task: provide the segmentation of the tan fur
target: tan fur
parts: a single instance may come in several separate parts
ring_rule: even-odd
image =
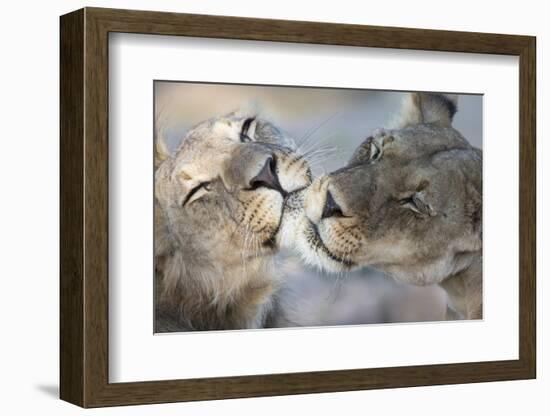
[[[470,319],[482,317],[482,281],[481,270],[482,248],[482,200],[481,196],[482,160],[481,151],[471,146],[451,125],[456,106],[456,98],[432,94],[411,94],[401,115],[398,128],[389,130],[379,129],[358,148],[345,168],[318,179],[310,186],[305,199],[304,214],[300,221],[296,245],[306,261],[327,270],[338,271],[367,266],[373,266],[404,282],[417,285],[441,284],[448,294],[451,307],[459,312],[461,317]],[[339,210],[332,210],[333,215],[326,215],[326,207],[336,205]]]
[[[293,140],[272,124],[248,114],[234,113],[202,122],[186,134],[174,155],[167,154],[165,146],[157,144],[155,183],[155,253],[156,287],[156,332],[196,329],[203,330],[241,328],[255,328],[264,326],[273,307],[274,297],[280,287],[280,277],[273,271],[272,260],[280,241],[279,232],[285,220],[284,208],[286,200],[291,199],[294,192],[307,186],[312,179],[307,162],[292,150],[294,146]],[[265,166],[272,166],[280,184],[280,190],[253,184],[254,179]],[[243,130],[247,119],[249,126],[244,137]]]

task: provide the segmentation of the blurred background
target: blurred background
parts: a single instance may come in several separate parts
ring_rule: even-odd
[[[155,116],[162,118],[165,139],[170,150],[176,149],[188,129],[206,119],[225,114],[240,108],[257,108],[262,116],[295,138],[298,147],[307,140],[307,147],[319,148],[323,157],[317,158],[312,168],[315,175],[335,170],[345,165],[356,147],[376,128],[390,127],[399,110],[406,93],[393,91],[242,85],[155,81]],[[340,275],[328,274],[302,264],[298,256],[291,252],[281,252],[278,257],[278,262],[288,282],[295,306],[288,319],[303,326],[435,321],[443,320],[446,312],[446,294],[437,286],[418,287],[399,283],[375,270],[368,268]],[[453,125],[476,147],[482,148],[482,95],[460,95]]]

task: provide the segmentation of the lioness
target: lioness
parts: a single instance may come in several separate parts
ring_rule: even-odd
[[[195,329],[200,330],[241,328],[255,328],[264,326],[274,305],[274,299],[279,287],[279,278],[272,266],[271,260],[276,251],[283,215],[285,201],[292,201],[297,192],[311,183],[311,174],[307,161],[293,151],[295,145],[293,140],[270,122],[249,114],[232,113],[200,123],[186,134],[174,155],[169,154],[157,136],[155,191],[156,332],[163,332]]]
[[[305,198],[304,215],[299,223],[296,243],[306,261],[331,271],[340,271],[365,266],[373,266],[404,282],[417,285],[440,284],[447,292],[449,299],[449,320],[457,312],[461,318],[478,319],[482,317],[482,152],[471,146],[460,133],[451,126],[457,107],[456,97],[436,94],[414,93],[409,96],[397,128],[388,130],[380,129],[360,145],[345,168],[319,178],[310,186]]]

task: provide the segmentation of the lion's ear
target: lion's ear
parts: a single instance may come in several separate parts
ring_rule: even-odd
[[[163,138],[160,135],[155,138],[154,164],[155,168],[156,169],[166,158],[170,157],[170,153],[165,142]]]
[[[458,96],[449,94],[425,93],[411,93],[406,96],[397,124],[400,129],[412,125],[427,123],[432,123],[447,127],[451,126],[453,118],[457,111]]]

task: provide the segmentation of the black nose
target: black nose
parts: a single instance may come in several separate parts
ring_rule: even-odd
[[[342,210],[341,209],[334,199],[330,191],[327,191],[326,199],[324,208],[322,214],[322,219],[331,217],[336,216],[343,216]]]
[[[280,184],[276,170],[276,161],[275,157],[271,156],[266,159],[266,160],[264,165],[258,174],[253,178],[249,182],[250,189],[256,189],[262,187],[275,190],[279,192],[285,197],[286,193]]]

